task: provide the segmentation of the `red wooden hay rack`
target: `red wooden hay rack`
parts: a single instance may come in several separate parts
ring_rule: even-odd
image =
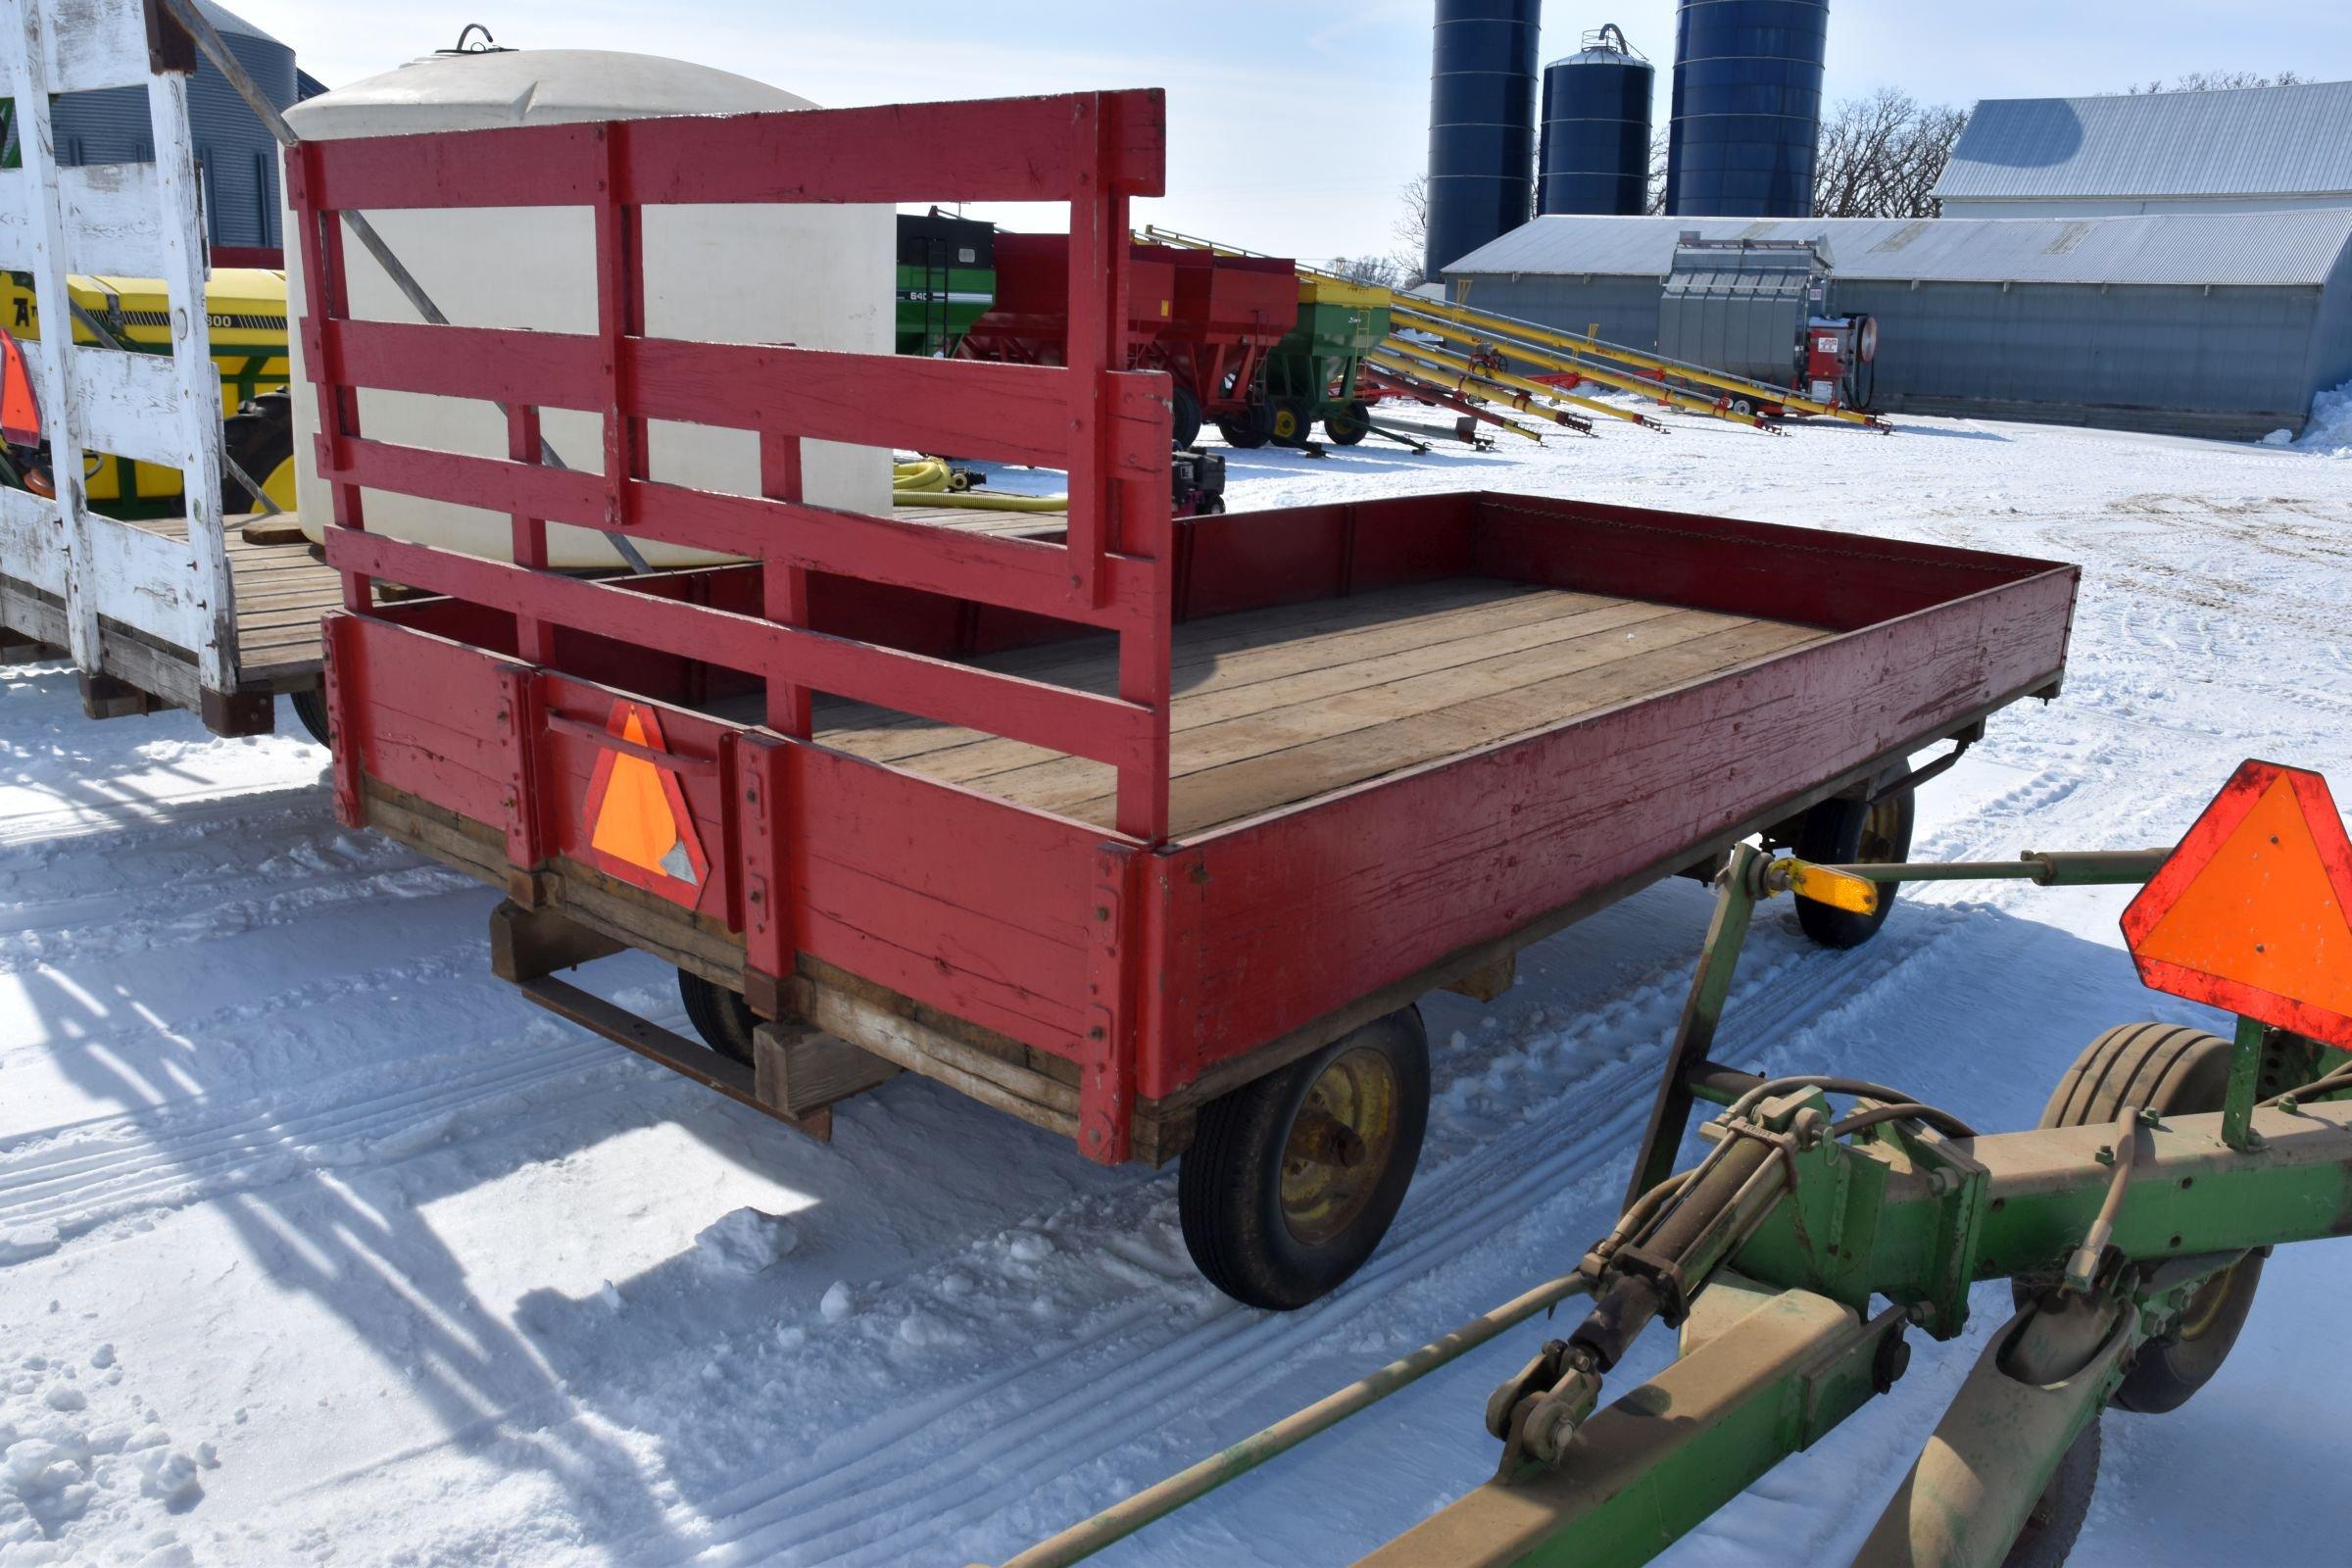
[[[575,627],[765,678],[769,727],[806,738],[811,688],[1111,763],[1117,769],[1119,830],[1152,842],[1167,829],[1170,520],[1166,377],[1125,371],[1129,199],[1162,190],[1164,105],[1154,90],[1037,99],[564,125],[307,143],[288,160],[313,305],[303,323],[305,359],[319,399],[318,468],[335,502],[325,549],[354,613],[371,611],[370,578],[451,596],[514,615],[522,658],[548,662],[552,626]],[[938,199],[1067,203],[1070,213],[1067,366],[1037,368],[646,337],[640,213],[659,203],[891,203]],[[354,319],[350,313],[340,212],[585,205],[594,211],[599,331],[592,335]],[[808,629],[805,577],[813,570],[971,599],[1115,632],[1120,642],[1116,697],[1071,691]],[[1068,469],[1067,543],[977,537],[801,502],[801,443],[812,439],[946,452]],[[552,520],[747,558],[761,564],[761,613],[718,610],[549,572],[545,530]],[[508,410],[511,457],[504,461],[369,440],[358,416],[360,388],[485,400]],[[761,498],[706,493],[647,478],[645,425],[655,418],[757,431],[761,448]],[[501,511],[513,517],[514,564],[367,533],[364,487]],[[606,421],[602,472],[538,464],[540,409],[591,410]],[[356,821],[359,753],[338,752],[338,803]]]
[[[287,160],[311,299],[301,340],[320,410],[316,462],[334,498],[324,556],[343,576],[346,611],[326,624],[336,804],[344,821],[368,821],[363,776],[410,778],[434,805],[466,804],[505,827],[512,890],[529,902],[531,869],[558,858],[600,864],[575,801],[581,759],[634,754],[664,769],[725,833],[708,886],[657,890],[743,934],[745,991],[772,1014],[819,917],[790,891],[809,867],[785,827],[793,785],[835,792],[874,786],[794,773],[786,742],[753,730],[718,735],[716,761],[652,751],[559,710],[600,695],[553,669],[558,639],[626,644],[631,660],[694,662],[763,680],[767,727],[793,740],[809,736],[811,690],[1037,745],[1115,767],[1118,832],[1148,845],[1168,834],[1171,532],[1168,380],[1128,365],[1129,200],[1163,190],[1164,103],[1156,90],[1033,99],[512,128],[306,143]],[[1043,368],[648,337],[640,215],[656,203],[910,203],[930,200],[1065,202],[1070,215],[1067,364]],[[594,212],[598,331],[578,334],[356,319],[350,309],[342,212],[584,205]],[[984,537],[804,503],[801,443],[810,439],[941,452],[1067,469],[1069,509],[1064,542]],[[1116,634],[1117,694],[1071,691],[809,626],[810,574],[939,595]],[[1085,946],[1082,1009],[1044,1032],[976,1001],[971,1015],[1047,1040],[1085,1066],[1080,1146],[1106,1163],[1127,1158],[1134,1084],[1132,946],[1123,939],[1134,849],[1111,842],[1074,873],[1094,887],[1031,891],[1102,906]],[[737,556],[756,564],[757,594],[666,590],[661,577],[594,581],[547,569],[551,521]],[[508,411],[506,460],[371,440],[358,411],[361,388],[489,401]],[[758,432],[760,496],[706,493],[647,477],[647,420],[698,423]],[[367,531],[367,488],[507,513],[514,561],[487,560]],[[519,662],[396,631],[371,584],[392,582],[490,612],[476,648],[510,642]],[[482,755],[434,755],[451,737],[405,739],[382,683],[333,677],[398,659],[400,678],[468,710],[456,733]],[[601,472],[540,464],[540,409],[598,412],[606,430]],[[926,830],[970,832],[952,807],[883,806],[912,855]],[[920,977],[835,926],[879,974],[920,989]],[[995,834],[1001,856],[1021,858],[1021,833]]]

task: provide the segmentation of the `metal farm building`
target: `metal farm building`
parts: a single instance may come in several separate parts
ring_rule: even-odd
[[[1985,101],[1976,106],[1934,193],[1944,217],[1981,219],[2112,216],[2181,212],[2249,212],[2352,205],[2352,80],[2239,89]]]
[[[1833,261],[1832,311],[1872,315],[1880,320],[1876,407],[1892,412],[1999,417],[2239,438],[2303,427],[2314,394],[2352,379],[2352,209],[2311,209],[2264,213],[2026,220],[1732,220],[1543,216],[1445,269],[1450,297],[1495,312],[1646,350],[1656,347],[1660,295],[1679,234],[1693,231],[1708,239],[1823,239]]]

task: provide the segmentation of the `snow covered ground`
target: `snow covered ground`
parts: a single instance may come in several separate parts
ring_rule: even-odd
[[[1193,1275],[1176,1229],[1173,1173],[1093,1168],[1063,1143],[905,1077],[844,1108],[825,1148],[533,1011],[487,974],[484,888],[332,821],[319,750],[295,739],[216,741],[183,716],[85,724],[66,670],[9,671],[0,723],[0,1563],[957,1563],[1002,1557],[1568,1265],[1606,1224],[1707,908],[1695,884],[1660,886],[1540,947],[1499,1004],[1430,1000],[1440,1096],[1420,1175],[1385,1250],[1334,1298],[1288,1317],[1239,1309]],[[1999,716],[1984,746],[1925,795],[1918,854],[1952,858],[2169,841],[2247,754],[2330,769],[2352,799],[2352,466],[2304,450],[1955,421],[1906,420],[1895,437],[1812,427],[1781,440],[1689,422],[1491,453],[1233,454],[1236,506],[1466,487],[1506,488],[1868,531],[2078,561],[2087,569],[2066,695]],[[1763,919],[1732,1001],[1721,1054],[1777,1069],[1838,1067],[1907,1086],[1990,1127],[2030,1125],[2063,1064],[2105,1024],[2146,1016],[2215,1021],[2137,987],[2114,928],[2123,894],[1991,885],[1911,891],[1878,942],[1848,956],[1810,950],[1777,909]],[[2107,1417],[2107,1466],[2078,1564],[2344,1563],[2352,1247],[2309,1246],[2273,1259],[2246,1339],[2221,1380],[2172,1417]],[[1346,1563],[1486,1476],[1483,1396],[1541,1338],[1531,1326],[1110,1554],[1127,1566]],[[1900,1388],[1725,1510],[1670,1556],[1678,1565],[1844,1561],[2001,1310],[1993,1288],[1961,1342],[1925,1343]],[[682,1026],[668,972],[633,956],[586,971],[606,991]]]

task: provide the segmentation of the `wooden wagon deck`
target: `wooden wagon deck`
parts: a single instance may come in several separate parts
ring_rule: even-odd
[[[254,543],[237,520],[232,518],[225,537],[236,601],[238,668],[248,684],[284,692],[315,686],[321,662],[319,617],[341,602],[340,578],[306,542]],[[157,519],[139,524],[166,537],[186,538],[185,519]]]
[[[93,717],[119,716],[172,706],[199,712],[226,734],[270,729],[270,705],[277,694],[316,689],[320,683],[321,656],[319,617],[341,602],[340,579],[305,542],[248,543],[234,518],[224,536],[238,621],[235,666],[239,678],[236,702],[206,704],[194,653],[102,616],[100,624],[105,679],[85,679],[85,706]],[[63,602],[56,594],[0,574],[0,625],[17,657],[51,657],[69,640]],[[184,517],[134,520],[130,526],[178,543],[188,538]]]
[[[1342,601],[1301,604],[1205,618],[1178,628],[1172,655],[1172,832],[1195,832],[1681,687],[1823,639],[1830,633],[1791,622],[1485,578],[1458,578],[1396,587]],[[1109,766],[1013,741],[850,704],[818,704],[814,738],[819,744],[1107,828],[1113,824],[1115,775]],[[980,666],[1077,689],[1108,693],[1116,689],[1115,646],[1106,638],[982,658]],[[721,705],[726,716],[758,722],[752,703]]]

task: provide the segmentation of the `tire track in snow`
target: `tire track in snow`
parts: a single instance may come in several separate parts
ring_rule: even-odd
[[[54,1226],[61,1242],[130,1214],[208,1201],[226,1193],[265,1189],[319,1168],[382,1162],[428,1147],[417,1134],[466,1121],[498,1120],[501,1133],[514,1126],[503,1113],[518,1101],[546,1108],[604,1092],[601,1069],[616,1065],[604,1045],[558,1037],[534,1043],[534,1052],[452,1067],[447,1056],[411,1061],[391,1088],[286,1113],[261,1108],[217,1115],[183,1110],[168,1117],[126,1116],[15,1159],[0,1153],[0,1228]],[[576,1093],[550,1095],[528,1093],[557,1079],[576,1086]],[[415,1074],[430,1070],[430,1080],[419,1085]]]
[[[259,1192],[320,1168],[384,1163],[451,1142],[459,1127],[506,1138],[610,1094],[616,1080],[627,1085],[626,1110],[659,1120],[674,1101],[699,1101],[704,1092],[644,1066],[630,1054],[529,1010],[514,1027],[477,1038],[459,1033],[463,1047],[363,1066],[317,1085],[290,1105],[254,1099],[252,1082],[226,1084],[200,1097],[49,1129],[0,1144],[0,1229],[53,1225],[62,1243],[128,1215],[193,1206],[231,1192]],[[275,995],[261,1004],[234,1004],[216,1020],[218,1032],[245,1033],[274,1014],[320,1008],[377,989],[385,981],[461,987],[449,1004],[465,1019],[479,1018],[482,996],[502,1005],[511,1000],[502,984],[484,976],[479,941],[468,938],[430,956]],[[213,1030],[200,1027],[187,1037],[200,1053]],[[654,1021],[683,1031],[687,1020],[655,1012]]]

